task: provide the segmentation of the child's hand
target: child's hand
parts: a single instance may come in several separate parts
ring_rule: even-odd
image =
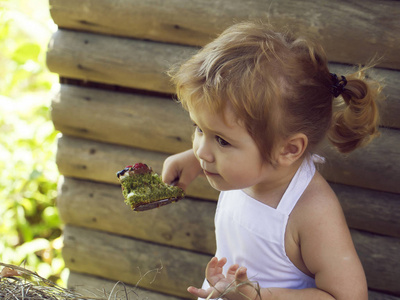
[[[162,179],[165,183],[170,184],[174,184],[180,187],[185,190],[187,187],[202,171],[200,164],[194,154],[192,149],[173,155],[167,158],[164,162],[162,173]]]
[[[229,267],[226,276],[222,274],[223,267],[226,263],[226,257],[219,260],[215,257],[213,257],[208,264],[206,270],[206,278],[211,286],[206,290],[193,287],[192,286],[188,288],[188,292],[200,298],[207,298],[212,293],[210,299],[214,299],[222,297],[225,299],[239,300],[240,299],[257,299],[257,292],[254,286],[249,281],[247,277],[247,269],[236,264]]]

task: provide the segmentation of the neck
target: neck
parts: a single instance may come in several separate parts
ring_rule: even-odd
[[[276,208],[295,174],[302,163],[303,159],[297,161],[289,166],[285,167],[279,166],[273,169],[273,171],[268,171],[268,175],[267,179],[263,180],[258,184],[242,190],[251,197],[271,207]]]

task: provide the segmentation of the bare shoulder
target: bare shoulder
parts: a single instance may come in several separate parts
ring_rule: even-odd
[[[291,217],[296,229],[296,233],[304,251],[305,245],[311,245],[312,249],[325,243],[324,247],[330,246],[334,247],[340,244],[344,247],[351,249],[354,247],[344,214],[340,203],[336,195],[328,183],[319,172],[316,172],[312,180],[293,210]]]
[[[314,222],[320,222],[329,219],[336,219],[336,222],[345,222],[344,215],[339,201],[337,197],[326,180],[322,176],[319,172],[316,172],[311,182],[299,200],[292,213],[293,221],[296,221],[298,227],[302,225],[307,226],[307,224],[312,226]]]

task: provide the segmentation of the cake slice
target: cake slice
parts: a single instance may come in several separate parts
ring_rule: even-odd
[[[163,182],[158,174],[154,173],[152,169],[145,164],[141,163],[136,163],[135,165],[127,167],[116,173],[122,188],[122,193],[125,199],[125,203],[130,206],[135,211],[141,211],[159,207],[171,203],[178,201],[184,197],[184,192],[180,187],[169,185]]]

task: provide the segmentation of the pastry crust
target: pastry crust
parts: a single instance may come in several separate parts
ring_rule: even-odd
[[[132,210],[137,211],[141,211],[159,207],[179,200],[184,197],[184,192],[181,188],[164,183],[159,175],[153,172],[153,170],[145,164],[141,163],[137,163],[133,166],[128,166],[121,171],[117,172],[117,176],[121,185],[122,191],[126,204],[131,206]]]

